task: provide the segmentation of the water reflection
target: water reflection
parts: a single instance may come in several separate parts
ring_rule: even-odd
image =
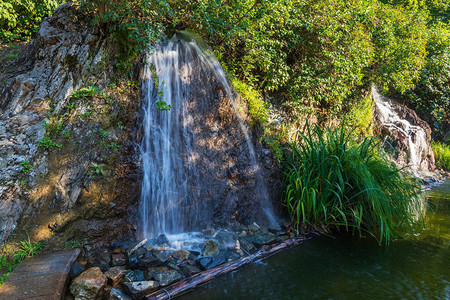
[[[395,241],[389,246],[379,246],[377,242],[369,237],[361,239],[347,235],[342,235],[335,238],[322,237],[272,257],[263,264],[253,264],[245,269],[217,280],[200,288],[196,291],[186,295],[180,299],[384,299],[450,299],[450,181],[432,188],[428,193],[428,198],[436,208],[427,214],[426,221],[427,228],[422,231],[411,235],[404,240]]]

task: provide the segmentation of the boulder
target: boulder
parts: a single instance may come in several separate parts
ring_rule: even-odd
[[[132,297],[134,299],[141,299],[159,288],[159,286],[158,282],[154,281],[140,281],[136,282],[124,283],[123,286]]]
[[[82,273],[72,281],[70,288],[70,292],[74,295],[76,300],[89,300],[98,299],[102,297],[102,292],[105,287],[107,282],[107,278],[98,267],[92,267]]]
[[[184,276],[177,271],[166,267],[157,267],[155,268],[149,268],[148,271],[148,276],[149,278],[153,278],[158,281],[161,286],[166,286],[171,284],[182,279],[183,277]]]
[[[115,286],[120,282],[128,271],[122,266],[116,266],[106,271],[104,274],[108,279],[108,284],[114,287]]]
[[[218,255],[219,253],[220,248],[218,243],[216,241],[212,240],[208,240],[203,247],[202,251],[202,255],[205,257],[212,257]]]

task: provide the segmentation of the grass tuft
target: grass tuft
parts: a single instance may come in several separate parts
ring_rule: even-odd
[[[417,215],[419,211],[421,186],[418,180],[404,173],[393,164],[382,157],[379,142],[374,138],[367,138],[361,142],[354,142],[351,137],[352,133],[346,132],[344,122],[339,128],[323,130],[317,126],[313,128],[307,123],[306,132],[300,134],[298,139],[291,144],[289,151],[285,151],[284,164],[284,173],[285,191],[284,202],[292,218],[296,222],[298,227],[303,225],[319,228],[328,228],[333,227],[359,233],[368,232],[382,242],[388,243],[393,238],[402,237],[397,228],[404,226],[411,227],[418,225],[420,219]]]
[[[432,142],[431,145],[432,148],[434,153],[436,162],[436,166],[443,169],[447,171],[450,171],[450,145],[444,144],[446,143],[436,142]]]

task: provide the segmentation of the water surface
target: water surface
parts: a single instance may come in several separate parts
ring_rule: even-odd
[[[223,277],[208,284],[180,298],[184,300],[191,299],[360,299],[450,299],[450,181],[428,190],[428,198],[434,210],[428,213],[426,219],[427,229],[408,236],[403,240],[394,241],[388,246],[381,246],[372,238],[359,238],[341,234],[335,238],[321,237],[294,248],[289,249],[261,262],[255,263],[245,269]]]

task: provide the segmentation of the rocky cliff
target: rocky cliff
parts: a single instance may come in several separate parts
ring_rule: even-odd
[[[127,218],[133,214],[140,188],[140,172],[136,141],[138,130],[136,126],[139,106],[139,85],[130,77],[126,79],[118,75],[114,52],[117,48],[112,40],[103,36],[77,4],[60,5],[52,17],[43,22],[35,39],[30,41],[16,59],[7,66],[2,66],[5,71],[1,74],[0,101],[0,191],[0,244],[4,243],[16,229],[19,240],[27,233],[34,239],[52,238],[54,244],[73,244],[87,238],[93,243],[106,241],[134,231]]]

